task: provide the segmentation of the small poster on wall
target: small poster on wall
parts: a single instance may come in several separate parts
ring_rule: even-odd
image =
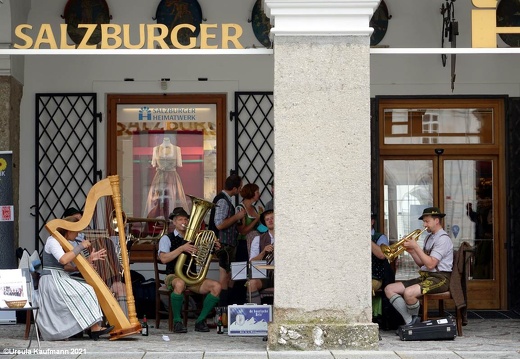
[[[23,275],[21,269],[8,269],[4,270],[0,270],[0,308],[22,308],[26,306],[28,297],[26,278]]]

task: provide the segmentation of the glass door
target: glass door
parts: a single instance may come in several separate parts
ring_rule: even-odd
[[[472,253],[467,253],[468,283],[468,304],[471,309],[498,309],[500,305],[499,285],[496,262],[497,252],[496,233],[494,203],[494,180],[496,167],[494,158],[460,158],[439,155],[435,156],[413,156],[394,158],[386,158],[382,160],[383,174],[384,233],[388,235],[390,242],[396,242],[407,234],[418,228],[422,229],[422,221],[418,220],[424,208],[438,205],[445,214],[444,227],[453,242],[454,248],[458,249],[463,241],[469,242],[474,248]],[[403,280],[417,277],[418,267],[408,253],[404,252],[395,262],[396,280]],[[418,241],[422,247],[426,233]]]
[[[497,239],[497,229],[495,225],[495,183],[496,159],[449,159],[445,158],[441,163],[443,176],[442,189],[443,206],[446,214],[444,225],[446,230],[453,240],[454,248],[458,248],[463,241],[469,242],[473,247],[473,255],[467,256],[468,280],[468,304],[470,308],[496,309],[500,307],[499,282],[497,272],[499,267],[494,263],[498,263]]]

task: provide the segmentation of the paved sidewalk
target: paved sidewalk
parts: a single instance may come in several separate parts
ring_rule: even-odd
[[[26,348],[29,342],[23,339],[25,324],[0,325],[0,351],[4,354],[1,358],[34,358],[35,354],[50,355],[54,358],[143,358],[147,359],[158,358],[214,359],[235,358],[268,359],[297,358],[301,359],[394,358],[414,359],[419,358],[463,358],[467,359],[482,358],[490,359],[499,358],[520,358],[520,319],[470,319],[469,324],[464,328],[464,336],[451,341],[425,341],[403,342],[391,331],[381,331],[382,339],[379,343],[379,350],[365,351],[331,351],[327,350],[310,352],[275,352],[267,350],[266,343],[259,337],[231,337],[217,334],[214,329],[209,333],[193,332],[193,322],[189,326],[189,332],[185,334],[171,334],[165,328],[158,329],[151,327],[149,337],[135,336],[114,341],[104,339],[94,342],[87,338],[53,342],[42,341],[40,352],[34,352],[38,347],[34,337],[29,353]],[[163,335],[167,335],[171,341],[163,341]]]

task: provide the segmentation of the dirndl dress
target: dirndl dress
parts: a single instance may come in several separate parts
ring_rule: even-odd
[[[38,314],[37,323],[44,340],[60,340],[68,338],[89,328],[96,323],[101,321],[102,317],[102,313],[96,296],[93,288],[85,282],[75,279],[63,270],[57,269],[44,269],[43,274],[40,279],[39,283],[37,303],[40,309]]]
[[[180,176],[177,172],[177,167],[183,162],[179,159],[180,155],[180,148],[177,147],[178,156],[172,157],[161,156],[157,154],[158,149],[154,149],[154,159],[152,164],[156,167],[156,172],[152,180],[145,205],[144,216],[150,218],[159,218],[157,217],[167,218],[174,208],[179,207],[183,207],[187,212],[190,209],[187,202],[186,197]]]

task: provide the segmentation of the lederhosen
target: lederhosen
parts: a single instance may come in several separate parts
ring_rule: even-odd
[[[432,294],[445,292],[449,290],[451,272],[441,271],[436,272],[424,271],[420,270],[419,273],[420,277],[408,280],[402,282],[405,288],[417,284],[419,284],[423,295],[428,293]],[[428,250],[426,250],[427,241],[434,235],[432,234],[426,238],[423,250],[429,256],[434,246],[434,245]],[[444,235],[448,234],[441,234]]]
[[[165,285],[171,290],[173,290],[171,284],[176,277],[175,272],[175,266],[179,256],[174,259],[166,264],[166,269],[167,275],[165,278]],[[167,234],[167,235],[170,240],[170,251],[173,251],[188,242],[178,235],[174,235],[174,232]],[[202,283],[192,286],[187,286],[187,288],[196,293],[199,293],[199,290]],[[182,269],[183,273],[187,273],[188,269],[188,264],[191,256],[187,253],[188,257],[184,264]],[[196,266],[193,262],[190,270],[196,271]]]

